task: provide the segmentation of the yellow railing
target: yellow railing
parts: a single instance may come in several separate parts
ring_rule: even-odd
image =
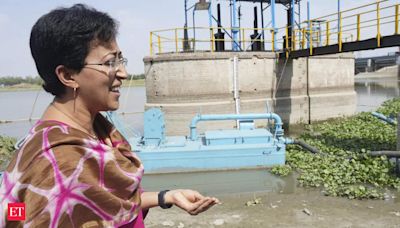
[[[391,4],[393,0],[382,0],[379,1],[325,16],[302,22],[300,30],[297,26],[290,34],[285,35],[290,37],[285,39],[288,41],[291,40],[291,46],[287,45],[284,51],[288,52],[298,50],[296,44],[301,49],[309,48],[310,55],[314,54],[312,49],[319,46],[338,45],[338,52],[342,52],[343,43],[351,41],[358,41],[372,38],[376,38],[378,48],[381,44],[381,38],[388,35],[399,34],[399,4]],[[278,29],[287,31],[291,28],[286,26]],[[332,39],[332,36],[336,36],[338,39]],[[319,28],[315,28],[317,24]],[[316,39],[313,37],[321,37]],[[321,40],[325,40],[324,44]],[[305,46],[307,42],[307,47]]]
[[[354,41],[359,41],[372,38],[376,38],[378,48],[381,44],[381,38],[388,35],[399,34],[399,17],[400,9],[399,4],[393,4],[393,0],[383,0],[375,2],[313,19],[309,21],[304,21],[298,26],[291,28],[287,26],[279,28],[275,30],[271,28],[236,28],[239,38],[236,45],[240,47],[241,51],[249,51],[255,43],[261,45],[264,51],[273,51],[286,52],[287,57],[291,51],[305,49],[309,49],[310,55],[313,55],[313,49],[317,47],[332,45],[338,45],[338,52],[342,52],[343,43]],[[189,28],[179,28],[159,30],[150,33],[150,55],[157,54],[179,52],[206,51],[213,52],[217,50],[217,45],[223,44],[226,50],[233,50],[234,42],[230,35],[233,28],[203,27]],[[225,33],[223,40],[214,36],[219,30]],[[259,34],[256,38],[253,34]],[[249,35],[253,35],[251,39]]]
[[[231,38],[229,33],[233,28],[221,27],[189,27],[185,28],[179,28],[159,30],[150,32],[150,55],[156,54],[176,52],[207,51],[216,52],[216,42],[223,42],[225,46],[225,50],[231,50],[234,44],[234,40]],[[255,42],[262,42],[266,48],[265,50],[274,50],[274,36],[273,29],[269,28],[242,28],[237,29],[239,38],[236,45],[243,51],[247,51],[251,49],[251,45]],[[218,30],[225,31],[224,39],[216,38],[214,34],[218,33]],[[254,30],[260,35],[251,40],[250,35],[254,34]],[[185,39],[185,29],[189,38]],[[191,38],[195,36],[195,39]]]

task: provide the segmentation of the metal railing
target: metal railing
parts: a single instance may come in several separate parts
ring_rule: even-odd
[[[225,38],[216,38],[215,34],[219,31],[230,31],[234,28],[224,27],[189,27],[185,28],[179,28],[159,30],[150,32],[150,55],[156,54],[176,52],[210,51],[212,52],[216,51],[216,42],[223,42],[227,50],[232,49],[233,43],[234,41],[228,32],[224,32]],[[274,42],[273,35],[274,37],[273,29],[269,28],[239,28],[239,38],[238,45],[242,51],[247,51],[251,49],[251,45],[255,42],[261,42],[265,44],[268,49],[274,51]],[[256,31],[259,35],[254,39],[246,38],[253,32]],[[185,39],[185,32],[189,34],[196,34],[194,38]],[[265,38],[267,36],[271,39],[263,39],[263,33]]]
[[[380,47],[380,43],[382,36],[393,35],[398,35],[399,33],[398,27],[399,23],[399,4],[390,4],[393,0],[382,0],[376,2],[364,5],[354,8],[302,22],[301,24],[301,28],[293,31],[292,34],[286,36],[287,44],[285,48],[286,52],[294,51],[300,49],[309,49],[311,56],[313,53],[313,48],[320,46],[338,45],[338,52],[342,52],[343,43],[351,41],[359,41],[373,38],[377,38],[377,47]],[[309,37],[314,37],[317,36],[324,42],[319,42],[317,46],[314,39]],[[317,29],[313,28],[315,24],[321,25]],[[301,40],[301,45],[297,45],[297,40]],[[285,28],[279,28],[282,29],[288,30],[291,28],[286,26]],[[305,39],[307,42],[307,48],[305,45]]]
[[[210,51],[208,52],[221,51],[216,48],[218,42],[222,42],[224,46],[224,50],[233,50],[234,41],[229,32],[234,30],[239,31],[239,36],[238,45],[242,51],[247,51],[254,50],[254,44],[258,44],[260,51],[283,52],[288,56],[291,51],[309,49],[310,55],[313,55],[313,48],[332,45],[338,45],[338,52],[342,51],[343,43],[364,40],[372,38],[376,38],[378,47],[383,36],[394,35],[399,35],[399,4],[393,4],[393,0],[381,0],[376,2],[349,9],[324,16],[301,22],[299,26],[295,26],[291,27],[287,26],[275,29],[271,28],[237,28],[215,27],[194,27],[167,29],[154,31],[150,32],[150,55],[166,53],[202,51]],[[216,38],[216,32],[224,32],[224,38]]]

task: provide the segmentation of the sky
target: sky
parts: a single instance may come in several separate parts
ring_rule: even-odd
[[[132,74],[139,74],[144,72],[143,57],[150,55],[149,40],[150,31],[164,29],[183,27],[184,23],[184,0],[114,0],[110,1],[100,0],[26,0],[0,0],[0,49],[2,53],[0,57],[0,77],[7,76],[36,76],[37,72],[29,48],[29,37],[31,28],[39,17],[57,7],[63,6],[69,7],[76,3],[83,3],[105,12],[120,22],[119,34],[117,40],[121,50],[128,59],[128,72]],[[310,11],[311,19],[337,12],[337,0],[310,0]],[[242,6],[242,18],[241,27],[253,27],[253,7],[260,4],[244,2],[237,4]],[[217,2],[221,4],[223,26],[230,27],[228,0],[207,0],[212,2],[212,13],[216,18],[216,8]],[[342,10],[373,2],[377,0],[340,0]],[[397,48],[392,48],[366,52],[356,53],[357,58],[376,55],[383,55],[397,50]],[[196,26],[208,26],[208,14],[204,11],[198,11],[195,18]],[[286,12],[282,6],[278,6],[276,10],[277,25],[281,26],[285,24]],[[302,15],[302,21],[306,19],[306,0],[303,0],[301,9]],[[268,8],[265,12],[265,25],[270,21],[270,12]],[[192,23],[192,11],[189,11],[189,27]],[[188,0],[189,7],[199,0]],[[392,3],[399,3],[400,0],[388,0]]]

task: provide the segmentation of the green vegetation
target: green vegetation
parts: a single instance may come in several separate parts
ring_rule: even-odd
[[[124,87],[131,86],[144,86],[145,80],[145,75],[143,74],[139,74],[137,75],[129,75],[126,80],[123,81],[123,85]]]
[[[133,79],[131,80],[127,79],[129,80],[124,80],[123,83],[124,84],[121,86],[126,87],[132,86],[131,87],[141,86],[145,86],[145,80],[143,79]]]
[[[298,181],[300,185],[307,187],[321,187],[326,195],[347,197],[351,199],[356,198],[383,198],[387,189],[393,188],[400,191],[400,178],[397,178],[394,173],[394,164],[388,161],[385,156],[374,158],[368,155],[368,152],[382,150],[396,150],[396,127],[385,123],[372,116],[370,113],[362,113],[352,117],[337,119],[333,121],[309,126],[299,137],[309,144],[319,149],[321,154],[312,154],[295,145],[288,145],[287,165],[299,173]],[[400,110],[400,99],[394,99],[384,103],[377,111],[387,115],[396,115]],[[286,174],[286,170],[291,168],[275,168],[274,173],[278,174],[281,173]]]
[[[35,77],[27,77],[25,78],[13,76],[7,76],[5,77],[0,77],[0,86],[4,86],[4,87],[17,85],[20,84],[26,84],[37,85],[41,85],[43,82],[41,78],[37,76]]]
[[[6,76],[4,77],[0,77],[0,85],[7,86],[12,86],[20,84],[43,85],[43,81],[39,76],[33,77],[26,77],[10,76]],[[131,80],[129,79],[135,80],[144,79],[145,77],[145,75],[143,74],[139,74],[135,75],[132,74],[128,75],[127,80]]]
[[[140,74],[136,75],[129,75],[127,79],[128,80],[132,80],[130,79],[134,80],[145,79],[145,75],[143,74]]]
[[[0,136],[0,171],[2,171],[7,167],[5,167],[8,163],[12,156],[15,151],[14,146],[16,142],[16,139],[11,137],[4,136]]]
[[[280,166],[276,166],[272,167],[271,172],[274,174],[281,176],[286,176],[292,171],[292,167],[289,165],[278,165]]]
[[[12,76],[7,76],[5,77],[0,77],[0,91],[10,91],[33,90],[37,90],[42,88],[43,81],[39,76],[33,77],[25,77],[27,78]],[[123,80],[123,86],[144,86],[144,82],[145,76],[144,74],[139,74],[137,75],[128,75],[127,80]]]

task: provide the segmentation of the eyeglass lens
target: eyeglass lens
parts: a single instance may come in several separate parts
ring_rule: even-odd
[[[121,58],[114,61],[110,62],[109,66],[109,70],[112,72],[115,72],[119,70],[121,65],[124,67],[126,67],[127,63],[127,59],[125,58]]]

